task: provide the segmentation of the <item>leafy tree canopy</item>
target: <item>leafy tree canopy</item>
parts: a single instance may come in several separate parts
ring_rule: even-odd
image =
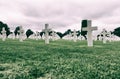
[[[28,38],[30,38],[28,37],[34,33],[31,29],[30,29],[29,28],[26,32],[27,39]]]
[[[120,37],[120,27],[119,27],[115,29],[114,28],[113,34]]]
[[[0,22],[0,33],[1,33],[3,26],[5,28],[7,36],[11,33],[10,30],[10,29],[7,24],[6,24],[1,21]]]

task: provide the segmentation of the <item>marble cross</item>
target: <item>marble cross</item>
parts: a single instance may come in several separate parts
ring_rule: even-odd
[[[19,41],[22,42],[23,42],[23,39],[24,31],[22,27],[23,26],[18,27],[21,29],[18,31],[19,35]]]
[[[35,36],[36,34],[36,40],[38,40],[40,35],[40,34],[37,30]]]
[[[56,35],[55,31],[52,31],[52,41],[55,41],[55,35]]]
[[[77,36],[78,32],[77,34],[75,29],[74,28],[73,35],[73,41],[76,42],[77,40]]]
[[[1,32],[2,34],[2,41],[5,41],[6,39],[6,31],[4,27],[3,27]]]
[[[110,39],[108,39],[110,43],[112,40],[112,36],[113,36],[111,32],[106,33],[108,34],[109,38]]]
[[[87,43],[89,47],[93,46],[92,31],[97,30],[97,27],[92,27],[91,24],[91,20],[88,20],[87,23],[87,27],[81,29],[84,31],[87,31]]]
[[[68,40],[71,40],[72,39],[72,35],[71,31],[68,35]]]
[[[13,31],[12,34],[12,39],[15,39],[15,35]]]
[[[105,29],[104,28],[101,34],[103,35],[103,43],[105,44],[107,40],[106,39],[106,35],[107,33]]]
[[[45,24],[45,29],[42,30],[45,32],[45,44],[49,44],[49,31],[50,31],[52,30],[48,28],[49,24]]]

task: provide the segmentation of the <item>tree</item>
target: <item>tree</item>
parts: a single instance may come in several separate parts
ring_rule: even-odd
[[[49,31],[49,35],[52,35],[52,31]],[[54,30],[54,32],[55,32],[55,31]]]
[[[40,34],[41,38],[44,33],[45,35],[45,31],[41,31]],[[52,31],[49,31],[48,34],[51,35]]]
[[[63,36],[63,34],[61,32],[57,32],[57,33],[60,37],[61,39]]]
[[[69,30],[65,31],[65,33],[63,33],[63,38],[66,34],[67,35],[72,32],[71,29],[67,29]]]
[[[87,38],[86,36],[87,32],[88,31],[83,31],[82,28],[87,27],[87,20],[82,20],[81,32],[81,36],[82,34],[85,38],[86,40]]]
[[[21,27],[17,26],[14,32],[15,34],[15,38],[18,33],[19,35],[18,31],[21,29],[19,28]]]
[[[6,35],[8,36],[11,32],[10,33],[10,29],[7,24],[4,23],[0,21],[0,34],[1,32],[3,27],[4,27],[6,31]]]
[[[120,37],[120,27],[119,27],[115,29],[114,28],[113,34]]]
[[[79,29],[77,32],[78,33],[77,36],[80,36],[81,33]]]
[[[27,39],[28,38],[30,38],[28,37],[34,33],[31,29],[30,29],[29,28],[26,32]]]
[[[46,32],[41,31],[43,32],[40,32],[40,36],[42,37],[42,35]]]

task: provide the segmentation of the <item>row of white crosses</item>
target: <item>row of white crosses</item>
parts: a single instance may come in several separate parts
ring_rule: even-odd
[[[88,20],[87,23],[87,28],[82,28],[83,31],[87,31],[87,38],[88,46],[93,46],[92,32],[93,30],[97,30],[97,27],[91,27],[91,20]],[[49,32],[52,30],[47,27],[50,25],[46,24],[45,25],[45,29],[43,30],[45,33],[45,44],[49,44]],[[23,26],[20,26],[20,30],[18,31],[19,33],[19,41],[22,42],[23,40],[24,31],[22,27]],[[73,39],[75,43],[77,39],[77,34],[75,29],[73,33],[73,38],[75,39]],[[4,41],[6,37],[6,32],[4,27],[2,30],[2,34],[4,37],[3,36],[3,41]],[[54,39],[54,34],[53,37]],[[103,33],[104,35],[104,32]],[[71,34],[70,33],[70,35],[71,35]]]
[[[93,45],[92,32],[92,31],[97,30],[97,27],[93,27],[92,28],[91,23],[92,25],[91,20],[87,20],[87,27],[86,28],[82,28],[83,31],[87,31],[87,43],[89,47],[92,47]]]
[[[88,20],[87,23],[87,28],[82,28],[83,31],[87,31],[87,38],[88,46],[93,46],[92,32],[93,30],[97,30],[97,27],[91,27],[91,20]],[[46,24],[45,25],[45,29],[43,30],[45,33],[45,44],[49,44],[49,32],[52,30],[47,27],[50,25]],[[20,30],[18,31],[19,33],[19,41],[22,42],[23,40],[24,31],[22,27],[23,26],[20,26]],[[3,41],[5,41],[6,35],[6,33],[5,28],[2,29]],[[77,39],[77,34],[75,29],[73,33],[73,38],[75,39],[73,39],[75,43]],[[53,37],[54,39],[54,34]],[[54,33],[54,32],[53,31],[53,33]],[[104,32],[103,31],[103,33],[104,33]],[[70,33],[70,35],[71,35],[71,34]]]
[[[19,35],[19,41],[22,42],[23,41],[23,37],[24,31],[22,28],[22,26],[20,26],[20,30],[18,31]],[[6,39],[6,31],[4,27],[3,27],[1,32],[2,34],[2,41],[5,41]],[[13,35],[12,34],[12,36],[13,36]]]

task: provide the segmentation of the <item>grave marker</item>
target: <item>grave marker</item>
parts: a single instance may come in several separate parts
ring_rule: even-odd
[[[103,35],[103,42],[105,45],[106,41],[106,35],[107,33],[105,29],[104,28],[101,34]]]
[[[106,33],[108,34],[109,39],[108,39],[110,43],[112,40],[112,36],[113,36],[111,32]]]
[[[2,34],[2,41],[5,41],[6,39],[6,32],[5,27],[3,27],[1,32]]]
[[[23,39],[24,31],[22,27],[23,26],[18,27],[21,29],[18,31],[19,35],[19,41],[22,42],[23,42]]]
[[[48,29],[49,24],[45,24],[45,29],[42,30],[45,32],[45,44],[49,44],[49,31],[51,31],[51,29]]]
[[[52,32],[52,41],[55,41],[55,36],[56,34],[53,30]]]
[[[40,35],[40,34],[37,30],[35,36],[36,36],[36,40],[38,40]]]
[[[87,31],[87,42],[89,47],[93,46],[92,31],[95,30],[97,30],[97,27],[91,27],[91,20],[87,20],[87,27],[82,28],[83,31]]]
[[[78,32],[77,34],[75,29],[74,28],[73,35],[73,41],[76,42],[77,40],[77,36]]]

